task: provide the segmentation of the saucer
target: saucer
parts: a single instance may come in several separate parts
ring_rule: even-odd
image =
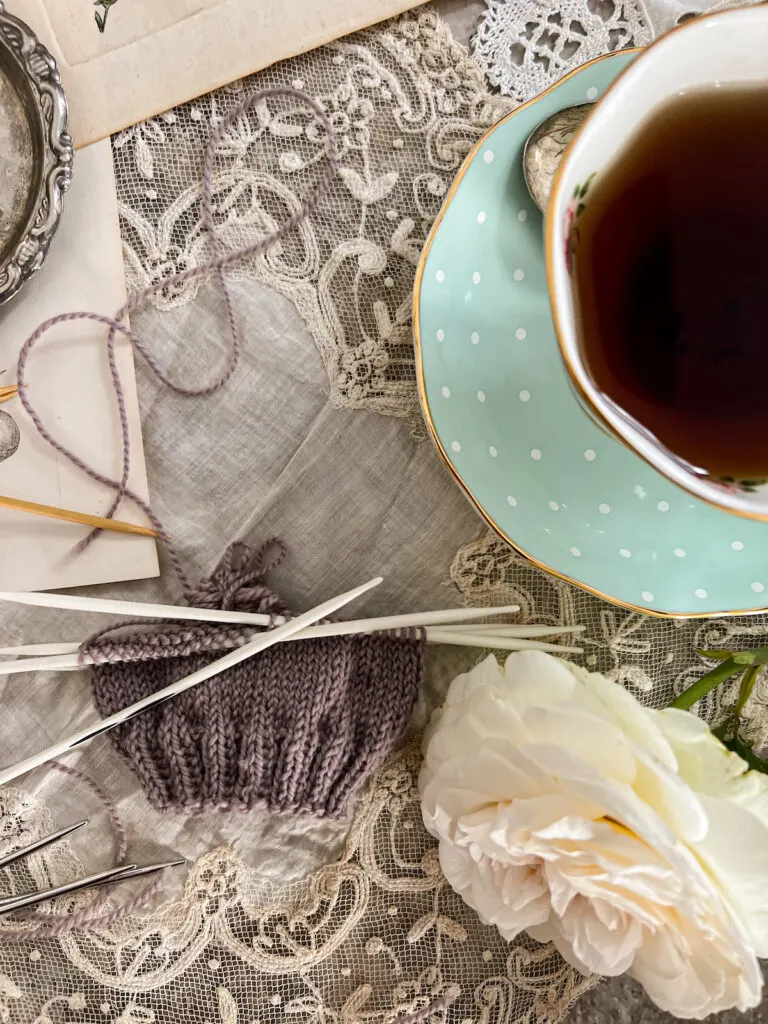
[[[427,425],[443,459],[483,518],[501,537],[542,569],[621,606],[651,614],[688,617],[764,612],[768,591],[768,524],[739,518],[696,499],[660,475],[632,451],[603,432],[583,411],[569,384],[556,341],[547,292],[542,217],[527,192],[522,173],[522,150],[529,133],[547,116],[566,106],[597,98],[636,55],[636,51],[606,55],[574,71],[541,96],[513,111],[482,138],[464,163],[427,242],[417,273],[414,300],[414,323],[420,396]]]

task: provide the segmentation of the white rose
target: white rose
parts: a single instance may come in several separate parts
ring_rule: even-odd
[[[731,1006],[743,1010],[759,1004],[763,984],[757,956],[768,956],[768,780],[725,749],[702,722],[688,712],[647,710],[617,684],[540,652],[512,654],[502,668],[492,656],[452,683],[444,708],[434,714],[425,742],[425,760],[420,780],[424,824],[440,841],[440,863],[449,882],[486,923],[493,923],[508,940],[525,930],[539,941],[552,941],[567,960],[582,971],[614,976],[629,971],[660,1007],[680,1017],[699,1018]]]

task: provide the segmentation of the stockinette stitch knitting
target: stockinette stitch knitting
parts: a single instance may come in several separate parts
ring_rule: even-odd
[[[423,633],[411,631],[403,635],[382,634],[302,640],[278,644],[164,704],[125,723],[110,734],[113,745],[134,771],[152,804],[161,811],[198,812],[208,809],[250,809],[259,805],[272,810],[336,817],[344,813],[351,796],[385,759],[405,729],[418,696],[423,673],[424,642]],[[253,637],[254,627],[202,624],[185,627],[164,624],[159,630],[125,633],[125,626],[99,635],[82,646],[81,653],[96,663],[90,670],[95,706],[104,717],[197,670]],[[267,548],[253,556],[244,545],[232,545],[214,574],[189,596],[192,605],[289,615],[279,598],[265,583]]]

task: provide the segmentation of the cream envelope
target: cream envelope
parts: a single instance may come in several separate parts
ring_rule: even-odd
[[[113,315],[125,301],[125,286],[110,142],[106,140],[76,154],[73,184],[65,200],[61,223],[44,266],[8,306],[0,309],[0,386],[15,383],[19,347],[44,319],[64,311],[83,310]],[[43,420],[56,437],[109,477],[119,476],[120,456],[119,424],[105,352],[106,328],[98,324],[77,321],[57,327],[37,344],[27,363],[28,392]],[[5,590],[35,590],[146,578],[159,575],[155,542],[143,537],[104,533],[83,553],[73,557],[73,548],[86,532],[83,527],[0,509],[0,587]],[[7,434],[10,415],[22,435],[16,453],[0,462],[0,494],[102,516],[109,508],[113,492],[86,477],[40,439],[17,398],[0,406]],[[125,390],[132,445],[132,488],[146,498],[148,494],[131,344],[121,337],[116,354]],[[125,500],[117,518],[144,524],[143,515]]]
[[[82,146],[287,57],[301,53],[416,6],[424,0],[168,0],[48,0],[11,0],[7,10],[26,21],[56,56],[70,101],[72,133],[77,146]]]

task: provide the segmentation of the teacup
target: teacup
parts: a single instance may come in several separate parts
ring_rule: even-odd
[[[697,497],[747,518],[768,520],[768,480],[739,480],[705,473],[671,452],[647,429],[598,388],[585,359],[571,259],[578,239],[578,218],[589,202],[589,189],[655,111],[676,95],[716,84],[748,88],[758,85],[768,88],[768,7],[762,5],[719,12],[692,20],[653,43],[621,75],[598,102],[566,152],[554,182],[546,216],[546,251],[548,284],[555,325],[563,359],[582,404],[595,421],[635,451],[662,474]],[[747,149],[733,158],[750,159]]]

